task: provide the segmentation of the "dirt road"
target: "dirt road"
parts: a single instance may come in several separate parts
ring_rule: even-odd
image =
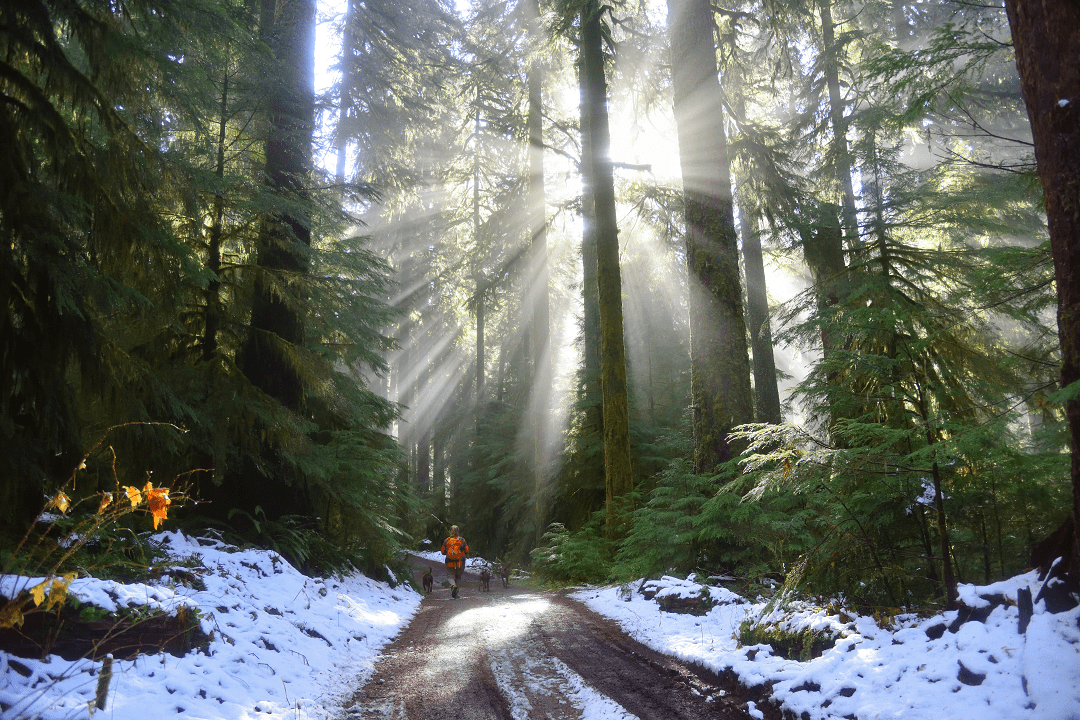
[[[412,622],[384,652],[374,675],[346,704],[345,719],[391,718],[395,720],[533,720],[609,720],[638,718],[642,720],[745,720],[751,717],[746,711],[746,700],[737,686],[724,686],[719,678],[656,653],[624,635],[615,624],[561,594],[502,587],[495,577],[489,593],[478,590],[476,578],[466,574],[458,600],[451,599],[449,589],[438,586],[446,574],[439,564],[433,563],[436,586],[432,595],[425,598]]]

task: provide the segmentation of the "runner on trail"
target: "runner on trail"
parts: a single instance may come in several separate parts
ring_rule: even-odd
[[[450,536],[444,540],[440,551],[445,557],[445,565],[454,578],[451,590],[451,598],[458,598],[458,586],[464,570],[465,559],[469,551],[468,546],[464,538],[460,536],[460,531],[458,525],[453,525],[450,530]]]

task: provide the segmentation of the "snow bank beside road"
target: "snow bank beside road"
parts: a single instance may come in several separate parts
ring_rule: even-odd
[[[1080,720],[1080,608],[1061,614],[1047,613],[1044,603],[1038,603],[1025,636],[1018,633],[1017,589],[1030,586],[1036,596],[1040,585],[1034,572],[986,587],[962,586],[962,595],[970,602],[993,595],[1005,596],[1009,604],[995,607],[984,622],[970,621],[948,630],[957,618],[956,611],[926,619],[905,616],[886,631],[868,616],[846,619],[807,607],[785,615],[789,630],[816,629],[840,638],[820,657],[802,663],[774,655],[771,646],[738,647],[736,637],[740,623],[765,611],[764,603],[744,602],[720,604],[701,617],[662,612],[656,602],[615,587],[577,592],[574,596],[596,611],[618,621],[624,631],[653,649],[719,672],[730,668],[746,686],[771,685],[773,698],[795,715],[820,720],[836,718],[926,720]],[[693,583],[665,577],[671,586]]]
[[[142,720],[160,717],[189,717],[209,720],[251,717],[319,719],[333,717],[350,690],[371,673],[379,651],[414,614],[422,598],[405,584],[394,589],[357,574],[339,580],[307,578],[274,553],[260,550],[240,550],[212,540],[194,540],[176,531],[152,536],[176,560],[196,558],[200,567],[186,569],[200,576],[206,590],[197,590],[162,578],[163,586],[129,585],[90,578],[73,581],[70,592],[80,599],[112,610],[118,605],[148,604],[165,608],[182,604],[199,608],[202,629],[213,636],[207,653],[143,655],[132,661],[115,661],[105,715],[110,720]],[[53,655],[43,661],[13,657],[0,650],[0,718],[72,719],[89,717],[101,663],[84,660],[71,663]]]

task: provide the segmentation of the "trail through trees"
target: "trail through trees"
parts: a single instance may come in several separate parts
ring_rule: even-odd
[[[412,622],[386,651],[373,676],[346,704],[345,719],[388,718],[403,720],[546,718],[554,720],[588,717],[684,720],[713,719],[738,720],[749,718],[740,688],[723,685],[719,678],[661,655],[628,638],[613,623],[560,594],[502,586],[495,579],[489,592],[478,591],[476,576],[466,575],[459,600],[451,600],[449,588],[438,587],[422,604]],[[431,563],[438,584],[445,572],[438,563]]]

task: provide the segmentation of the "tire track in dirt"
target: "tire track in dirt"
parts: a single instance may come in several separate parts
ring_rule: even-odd
[[[438,587],[423,601],[415,617],[396,640],[387,647],[372,676],[348,701],[342,720],[389,718],[396,720],[532,720],[579,720],[584,717],[612,720],[748,720],[741,688],[724,687],[723,680],[656,653],[624,635],[615,624],[575,601],[558,594],[492,585],[491,593],[476,591],[476,579],[465,575],[459,600],[450,599],[450,589]],[[443,574],[438,563],[418,560],[417,580],[423,566],[434,566],[437,582]]]

